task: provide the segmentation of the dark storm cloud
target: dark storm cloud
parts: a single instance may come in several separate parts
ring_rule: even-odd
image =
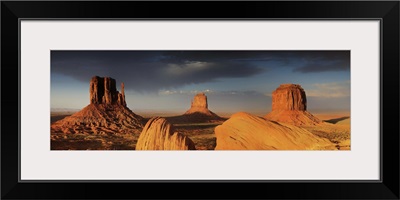
[[[350,51],[331,51],[327,52],[319,53],[311,57],[312,56],[304,56],[303,60],[303,64],[299,67],[293,69],[294,72],[309,73],[317,72],[338,71],[343,71],[350,70]]]
[[[341,61],[349,63],[350,59],[350,51],[263,51],[250,50],[246,51],[58,51],[53,53],[54,60],[64,60],[77,59],[81,60],[85,58],[90,59],[102,59],[106,58],[115,62],[126,62],[127,60],[135,62],[139,62],[158,61],[166,63],[182,63],[188,61],[204,61],[213,62],[220,61],[243,62],[254,62],[277,61],[285,63],[285,64],[302,61],[313,62],[326,62]]]
[[[119,82],[124,82],[127,89],[144,92],[165,89],[177,88],[189,84],[196,84],[217,81],[221,78],[237,78],[250,77],[266,71],[270,68],[277,67],[290,67],[295,72],[305,73],[331,71],[348,70],[350,61],[350,51],[51,51],[51,72],[55,74],[62,74],[87,83],[93,75],[114,77]]]
[[[170,51],[164,53],[162,60],[168,62],[183,62],[187,60],[203,61],[207,60],[208,61],[239,61],[243,60],[248,61],[252,61],[256,59],[270,58],[272,54],[278,53],[276,52],[256,51],[182,51],[180,52]]]
[[[293,71],[295,72],[308,73],[318,72],[335,71],[343,71],[351,69],[349,68],[350,64],[348,62],[344,61],[337,61],[335,62],[324,63],[322,62],[314,62],[308,63],[301,67],[297,68],[296,67]]]
[[[202,83],[215,81],[219,78],[236,78],[253,76],[263,71],[263,69],[250,63],[242,62],[235,62],[228,60],[193,59],[189,57],[185,60],[181,55],[182,61],[173,61],[167,58],[171,56],[170,54],[164,56],[165,52],[151,51],[53,51],[51,59],[51,70],[52,72],[69,76],[84,82],[88,82],[93,75],[114,77],[119,82],[124,82],[127,89],[131,89],[137,91],[157,91],[160,89],[174,88],[193,83]],[[176,52],[177,58],[181,52]]]
[[[234,62],[254,62],[264,63],[266,67],[292,67],[294,72],[300,72],[305,73],[318,72],[341,71],[350,70],[350,51],[188,51],[186,52],[166,52],[162,60],[170,62],[183,62],[187,60],[195,60],[200,61],[204,60],[213,61],[220,61],[222,60]]]

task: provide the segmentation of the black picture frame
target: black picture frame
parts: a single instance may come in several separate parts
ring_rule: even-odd
[[[53,1],[1,1],[1,8],[1,126],[1,199],[120,199],[124,198],[147,199],[203,199],[207,198],[242,199],[260,198],[265,199],[399,199],[399,62],[399,1],[264,1],[243,2],[239,1],[216,1],[191,2],[177,1],[173,2],[161,1],[150,1],[146,2],[134,1]],[[78,182],[74,181],[52,182],[19,182],[19,141],[18,134],[20,130],[19,123],[20,106],[19,53],[19,27],[20,19],[177,19],[181,20],[246,19],[333,19],[337,20],[360,19],[377,19],[381,20],[381,150],[381,181],[375,182],[364,181],[350,182],[298,181],[294,182],[280,181],[267,182],[261,181],[256,182],[248,181],[233,182],[229,181],[187,181],[183,182],[163,181],[131,182]],[[154,191],[149,194],[147,188]]]

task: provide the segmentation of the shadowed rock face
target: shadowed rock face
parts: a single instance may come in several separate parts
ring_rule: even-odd
[[[272,111],[265,116],[265,118],[270,120],[279,122],[283,122],[296,125],[315,125],[323,122],[317,118],[307,111],[307,103],[306,94],[304,90],[300,85],[296,84],[281,84],[272,94]]]
[[[125,96],[124,91],[124,85],[122,82],[121,87],[121,93],[118,92],[116,88],[116,80],[109,77],[103,77],[93,76],[90,82],[90,103],[93,104],[117,104],[121,105],[126,106]]]
[[[173,125],[169,124],[166,119],[158,117],[154,117],[148,121],[139,137],[138,141],[136,145],[136,150],[195,150],[195,146],[192,140],[186,136],[180,133],[174,131]]]
[[[87,133],[94,134],[137,133],[139,128],[143,127],[144,121],[143,117],[137,115],[130,110],[126,105],[124,90],[124,83],[121,84],[121,94],[116,89],[116,80],[109,77],[100,77],[96,76],[91,79],[89,87],[90,95],[90,104],[74,114],[56,122],[51,125],[51,133]]]
[[[334,145],[328,140],[314,135],[308,131],[302,128],[287,124],[283,124],[267,120],[244,112],[233,114],[231,118],[215,128],[215,132],[217,140],[217,145],[215,150],[293,150],[336,149]]]

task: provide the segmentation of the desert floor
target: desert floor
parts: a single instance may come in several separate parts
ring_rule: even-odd
[[[313,115],[324,121],[322,126],[311,127],[305,128],[314,134],[328,139],[332,142],[336,144],[339,150],[350,150],[350,146],[351,142],[350,137],[351,124],[350,117],[350,113],[346,112],[340,113],[325,113],[315,114]]]
[[[86,133],[78,134],[51,134],[51,150],[134,150],[141,130],[137,130],[136,134],[90,134]],[[303,127],[312,133],[321,137],[326,138],[335,144],[338,150],[350,150],[350,113],[343,113],[316,113],[315,116],[324,121],[322,124],[315,126]],[[175,128],[175,131],[180,132],[192,139],[196,146],[196,150],[214,150],[216,143],[216,138],[214,132],[214,128],[220,124],[212,123],[195,123],[193,124],[174,124]],[[60,120],[74,113],[59,112],[51,113],[51,123]]]

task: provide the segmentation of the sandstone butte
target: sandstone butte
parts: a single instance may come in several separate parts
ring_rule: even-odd
[[[137,133],[139,128],[143,127],[144,118],[134,113],[128,108],[125,100],[124,85],[125,84],[121,83],[121,94],[116,88],[116,80],[109,77],[101,77],[95,76],[91,79],[89,88],[90,96],[90,104],[78,112],[74,114],[56,122],[51,125],[51,133],[92,133],[96,134],[101,133]]]
[[[186,111],[183,115],[172,117],[168,117],[168,121],[172,123],[205,123],[222,122],[226,119],[222,118],[213,112],[208,109],[208,103],[207,96],[203,93],[199,93],[194,96],[194,97],[191,103],[191,105],[190,109]]]
[[[215,150],[319,150],[336,149],[335,145],[325,138],[321,138],[300,127],[297,127],[293,125],[271,121],[244,112],[240,112],[231,116],[231,118],[215,128],[215,132],[217,140],[217,145]]]
[[[195,146],[192,140],[186,136],[178,132],[175,132],[173,127],[166,119],[158,117],[154,117],[148,121],[139,137],[138,141],[136,145],[136,150],[195,150]]]
[[[300,85],[296,84],[281,84],[272,94],[272,111],[263,117],[267,118],[266,119],[279,122],[283,122],[296,125],[315,125],[321,123],[322,121],[307,111],[307,101],[306,94],[304,90]]]

